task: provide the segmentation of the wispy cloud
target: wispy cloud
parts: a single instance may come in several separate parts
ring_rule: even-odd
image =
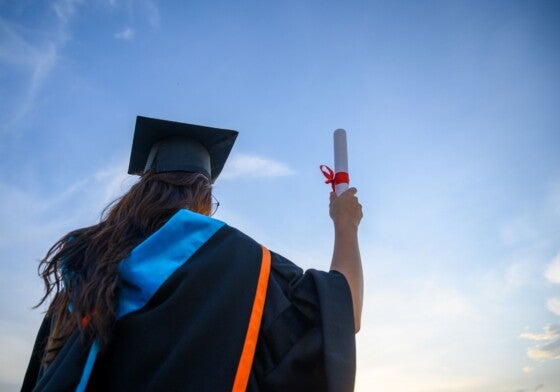
[[[38,194],[0,182],[0,213],[10,225],[4,224],[0,226],[0,248],[5,246],[7,251],[10,245],[34,242],[46,238],[52,239],[63,234],[60,230],[69,229],[73,226],[90,223],[107,204],[127,191],[136,178],[126,174],[126,162],[119,162],[103,168],[97,172],[59,190],[52,196]],[[65,214],[57,213],[62,207],[66,210]]]
[[[84,2],[84,0],[59,0],[54,2],[52,6],[58,18],[64,23],[68,23],[74,15],[76,11],[77,6]]]
[[[249,178],[253,179],[290,176],[296,173],[285,163],[261,157],[256,155],[244,154],[235,154],[228,161],[221,176],[222,179],[230,179]]]
[[[478,283],[479,288],[489,301],[500,303],[509,300],[521,290],[533,284],[540,284],[542,280],[541,272],[538,268],[539,259],[536,255],[527,254],[529,255],[512,256],[509,264],[488,270],[481,278]]]
[[[547,301],[547,309],[553,313],[560,316],[560,298],[556,297],[552,297],[554,298],[549,298]]]
[[[145,7],[147,17],[149,22],[152,27],[158,27],[160,23],[160,15],[159,10],[155,2],[151,0],[145,0],[144,3],[144,9]]]
[[[16,99],[16,105],[10,114],[4,114],[3,123],[0,127],[1,133],[16,133],[20,122],[33,111],[39,93],[43,85],[56,65],[60,50],[67,42],[69,38],[68,26],[82,0],[59,0],[52,3],[52,11],[54,15],[54,22],[46,31],[34,32],[27,30],[22,26],[11,24],[0,17],[0,64],[9,67],[17,67],[17,71],[24,74],[25,79],[24,88]],[[21,31],[27,31],[26,36]]]
[[[546,268],[545,273],[545,275],[546,279],[552,283],[556,283],[560,284],[560,254],[558,254],[550,263]]]
[[[126,192],[130,187],[137,180],[137,176],[131,176],[127,174],[127,166],[128,162],[122,161],[106,167],[100,170],[93,175],[94,182],[102,186],[98,192],[97,199],[101,208],[102,208],[107,204]]]
[[[4,19],[0,15],[0,60],[3,64],[11,66],[23,66],[28,67],[34,64],[39,51],[36,47],[23,38],[21,34],[17,31],[17,27]]]
[[[30,113],[35,103],[38,92],[52,70],[57,60],[57,50],[58,44],[56,40],[52,40],[41,43],[32,43],[21,34],[19,26],[9,23],[0,17],[0,64],[13,69],[26,78],[24,91],[11,93],[20,99],[11,114],[4,113],[3,125],[0,128],[4,133],[13,133],[18,124],[26,115]]]
[[[534,225],[533,220],[525,216],[520,216],[506,222],[500,229],[500,236],[502,243],[509,246],[521,244],[529,242],[533,242],[538,239],[539,235],[538,231]]]
[[[135,30],[129,27],[126,27],[121,30],[115,33],[114,36],[117,39],[129,41],[134,39],[135,34]]]
[[[106,3],[113,9],[125,9],[129,17],[137,14],[147,21],[150,26],[155,28],[160,26],[161,19],[160,12],[156,1],[150,0],[106,0]]]
[[[514,392],[537,392],[543,389],[546,386],[543,384],[538,384],[538,385],[532,388],[528,388],[518,389]]]

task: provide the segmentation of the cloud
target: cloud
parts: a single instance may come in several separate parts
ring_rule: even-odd
[[[157,6],[154,1],[149,0],[145,0],[144,5],[149,23],[153,27],[158,27],[160,23],[160,15],[159,10]]]
[[[137,180],[137,176],[131,176],[127,174],[128,162],[124,161],[108,166],[98,171],[92,176],[95,182],[102,187],[98,190],[97,199],[100,206],[102,208],[107,204],[126,192],[132,185]]]
[[[53,8],[58,18],[64,23],[68,23],[70,19],[75,15],[76,9],[79,4],[83,3],[83,0],[58,0],[53,3]]]
[[[108,166],[58,191],[51,196],[42,194],[38,194],[0,182],[0,213],[3,217],[4,224],[0,225],[0,251],[5,255],[12,254],[11,249],[18,245],[33,243],[40,243],[39,248],[32,257],[37,258],[43,251],[47,241],[54,241],[66,231],[80,225],[91,224],[91,220],[97,218],[102,209],[110,202],[128,190],[136,178],[126,175],[126,162],[120,162]],[[17,255],[13,254],[14,262]]]
[[[290,176],[296,173],[287,165],[287,164],[269,159],[260,157],[256,155],[242,154],[236,154],[229,159],[221,176],[222,179],[232,179],[249,178],[253,179],[262,178],[268,178]]]
[[[534,367],[530,366],[526,366],[522,368],[522,371],[527,374],[528,374],[534,371]]]
[[[121,8],[125,10],[129,17],[138,14],[143,19],[147,20],[150,26],[155,28],[159,27],[161,19],[159,9],[155,1],[151,0],[127,0],[123,1],[115,0],[106,0],[106,2],[112,9],[116,9]]]
[[[545,333],[539,334],[528,332],[524,333],[520,335],[520,337],[531,340],[538,341],[545,340],[549,340],[557,338],[560,338],[560,324],[555,325],[554,324],[548,325],[543,328],[544,332]]]
[[[529,358],[539,361],[560,359],[560,324],[554,324],[552,325],[548,325],[543,328],[544,332],[540,334],[531,333],[529,332],[521,334],[520,337],[534,341],[547,341],[547,343],[530,348],[526,351]]]
[[[523,289],[527,287],[542,283],[542,270],[536,266],[541,262],[537,256],[531,254],[513,255],[509,264],[493,268],[485,272],[477,284],[482,293],[489,301],[499,303],[509,300]]]
[[[548,280],[552,283],[556,283],[560,284],[560,254],[558,254],[551,262],[547,267],[544,274],[547,280]]]
[[[502,242],[506,245],[516,245],[535,241],[539,236],[538,230],[534,226],[530,218],[522,216],[508,221],[501,227],[499,235]]]
[[[67,42],[69,38],[68,26],[78,7],[84,0],[59,0],[52,3],[52,7],[55,17],[55,23],[49,28],[36,31],[14,24],[10,24],[0,17],[0,65],[12,66],[17,73],[23,73],[25,78],[24,87],[19,94],[12,98],[16,107],[9,113],[5,113],[0,129],[5,133],[14,133],[21,121],[33,111],[40,90],[56,65],[60,50]]]
[[[532,266],[532,260],[522,260],[511,263],[506,270],[505,279],[506,286],[511,290],[521,287],[527,284],[529,279]]]
[[[552,297],[554,298],[549,298],[547,301],[547,309],[553,313],[560,316],[560,298],[556,297]]]
[[[39,50],[24,39],[18,32],[17,26],[15,26],[4,19],[0,15],[0,60],[3,64],[18,67],[23,66],[27,67],[31,66],[35,63],[36,57],[39,53]]]
[[[527,352],[529,358],[534,359],[539,361],[550,360],[560,360],[560,339],[559,339],[539,347],[530,348]]]
[[[33,108],[38,94],[43,84],[54,67],[57,59],[57,53],[58,51],[55,44],[51,42],[49,42],[36,58],[35,63],[31,72],[31,76],[29,81],[27,90],[21,103],[12,120],[13,125],[17,123],[25,117]]]
[[[541,390],[544,388],[544,384],[539,384],[533,388],[529,388],[517,389],[516,392],[536,392]]]
[[[135,34],[135,30],[129,27],[125,27],[125,28],[115,33],[114,36],[117,39],[129,41],[134,39]]]
[[[56,40],[47,41],[41,44],[34,44],[25,38],[19,31],[19,26],[11,24],[0,18],[0,64],[12,68],[16,74],[23,74],[25,79],[25,88],[14,96],[20,99],[16,107],[12,112],[9,118],[4,118],[2,128],[6,133],[12,132],[15,127],[32,109],[36,100],[36,97],[41,87],[56,64],[58,44]]]

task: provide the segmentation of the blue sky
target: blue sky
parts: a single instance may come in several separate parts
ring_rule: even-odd
[[[0,390],[18,389],[42,313],[30,309],[42,292],[35,265],[52,243],[70,229],[95,223],[103,206],[126,190],[135,179],[125,174],[136,114],[240,130],[238,141],[215,192],[221,203],[217,217],[239,228],[305,268],[328,269],[333,235],[328,212],[328,190],[317,167],[332,163],[332,130],[343,126],[348,132],[350,174],[365,211],[360,233],[366,283],[364,318],[358,340],[357,391],[558,391],[560,387],[560,119],[560,6],[554,1],[346,1],[223,2],[205,1],[96,0],[0,1],[0,154],[4,163],[0,168],[0,310]]]

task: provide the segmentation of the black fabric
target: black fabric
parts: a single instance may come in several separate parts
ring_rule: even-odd
[[[53,362],[45,371],[41,373],[35,386],[30,389],[26,389],[22,388],[22,390],[45,391],[74,391],[79,382],[80,378],[83,371],[89,349],[84,343],[85,339],[76,331],[69,338]]]
[[[327,272],[309,270],[305,273],[290,261],[272,252],[272,270],[261,331],[253,368],[253,376],[250,380],[248,391],[352,391],[354,387],[355,367],[355,344],[353,311],[349,287],[343,275],[335,271]]]
[[[98,357],[88,387],[89,391],[145,390],[152,391],[231,391],[245,335],[255,291],[262,253],[259,245],[235,229],[225,226],[167,280],[145,307],[117,321],[112,342]],[[303,271],[287,259],[271,251],[272,266],[258,345],[247,390],[251,392],[266,391],[353,391],[355,364],[354,325],[350,292],[344,276],[336,272]],[[87,352],[82,349],[81,359],[61,353],[39,381],[37,391],[73,390],[82,373],[70,361],[83,365]],[[67,373],[68,385],[59,385],[53,390],[43,381],[49,373]],[[31,390],[31,374],[23,390]],[[79,339],[66,344],[79,346]],[[36,362],[41,355],[34,355],[31,362]]]
[[[42,369],[41,363],[44,351],[50,334],[51,324],[51,319],[46,316],[43,320],[38,332],[34,345],[29,364],[24,379],[22,386],[22,390],[32,390],[34,387]]]

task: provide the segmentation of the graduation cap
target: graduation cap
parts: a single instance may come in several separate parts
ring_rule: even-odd
[[[216,128],[145,117],[137,116],[136,124],[132,147],[128,173],[140,175],[149,170],[157,172],[183,171],[203,174],[213,183],[221,172],[228,157],[238,134],[237,131]]]

